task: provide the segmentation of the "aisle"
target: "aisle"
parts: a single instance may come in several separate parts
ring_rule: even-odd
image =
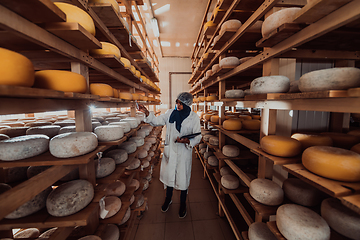
[[[216,215],[217,207],[216,197],[208,180],[202,179],[203,173],[202,166],[199,160],[193,154],[193,159],[192,174],[187,201],[187,216],[183,219],[178,218],[178,212],[180,204],[180,191],[174,191],[173,197],[173,201],[167,213],[162,213],[160,209],[165,197],[165,192],[163,188],[163,184],[159,181],[159,171],[160,163],[155,167],[152,181],[150,187],[144,194],[148,199],[148,208],[141,220],[137,220],[136,233],[134,232],[131,240],[212,240],[230,240],[235,239],[234,235],[225,217],[221,218]]]

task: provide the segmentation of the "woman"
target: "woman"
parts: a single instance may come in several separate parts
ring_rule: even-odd
[[[166,212],[168,209],[172,201],[173,188],[181,190],[179,216],[180,218],[184,218],[186,215],[186,202],[187,192],[190,182],[192,159],[192,148],[199,143],[201,139],[201,134],[191,139],[180,137],[187,135],[201,132],[200,124],[200,120],[197,114],[191,111],[190,105],[191,107],[193,100],[192,95],[187,92],[183,92],[178,95],[176,102],[176,106],[174,110],[170,109],[166,113],[156,117],[153,112],[149,112],[143,105],[139,105],[139,110],[146,114],[145,122],[149,123],[154,126],[159,126],[166,125],[166,135],[160,173],[160,180],[166,189],[166,197],[164,203],[161,208],[162,212]]]

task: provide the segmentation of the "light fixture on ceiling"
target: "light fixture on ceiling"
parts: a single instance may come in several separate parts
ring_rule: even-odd
[[[154,17],[152,18],[151,19],[151,24],[153,32],[155,37],[159,37],[160,33],[159,30],[158,22],[156,18]]]

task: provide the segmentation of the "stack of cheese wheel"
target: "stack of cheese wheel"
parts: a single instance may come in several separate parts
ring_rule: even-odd
[[[240,152],[239,148],[233,145],[225,145],[222,150],[223,155],[227,156],[228,157],[235,157],[239,156]]]
[[[324,193],[312,186],[299,179],[295,178],[287,178],[283,183],[283,189],[286,197],[293,202],[297,204],[305,206],[310,207],[316,206],[320,204],[324,197]]]
[[[222,59],[221,59],[219,63],[220,68],[233,68],[239,65],[240,63],[238,58],[236,57],[227,57]]]
[[[102,48],[103,49],[91,49],[90,52],[91,55],[113,55],[119,59],[121,58],[121,54],[119,49],[116,45],[106,42],[101,42]]]
[[[34,67],[32,63],[29,59],[22,55],[18,53],[2,48],[0,48],[0,55],[2,56],[0,59],[0,85],[11,85],[18,86],[29,87],[33,86],[34,82],[35,75],[34,71]]]
[[[335,68],[319,70],[310,72],[305,74],[300,77],[298,86],[301,92],[323,91],[328,90],[345,90],[351,88],[360,87],[360,69],[352,67],[345,67],[343,68]]]
[[[282,189],[279,185],[272,181],[267,179],[261,179],[257,178],[259,179],[255,179],[250,182],[249,191],[250,195],[257,201],[263,204],[273,206],[279,205],[283,202],[284,194],[283,190]]]
[[[282,76],[278,75],[280,76],[266,76],[257,78],[252,81],[250,87],[251,94],[258,94],[277,93],[285,93],[289,91],[290,87],[290,80],[286,76]]]
[[[349,150],[334,147],[324,146],[314,146],[306,149],[303,153],[302,158],[302,162],[305,168],[314,173],[321,176],[339,181],[354,182],[360,181],[360,154]]]
[[[332,139],[328,136],[323,135],[319,135],[300,133],[296,133],[291,136],[291,138],[298,140],[301,144],[302,146],[302,150],[304,150],[309,147],[314,146],[332,146],[333,144],[333,143]]]
[[[270,136],[265,136],[261,139],[260,144],[262,150],[272,155],[278,156],[281,157],[293,157],[301,153],[302,149],[301,143],[295,139],[288,137],[283,136],[269,135]]]
[[[271,32],[285,23],[290,23],[294,20],[295,16],[295,15],[302,9],[297,7],[293,7],[291,8],[286,8],[278,11],[272,14],[266,18],[262,25],[262,36],[264,37],[268,36]]]
[[[66,22],[77,22],[91,34],[95,37],[95,26],[93,21],[89,14],[86,13],[86,12],[79,8],[73,5],[65,3],[59,2],[55,2],[54,4],[63,11],[66,15]]]
[[[234,131],[236,131],[241,130],[242,126],[242,123],[240,119],[231,118],[229,119],[224,121],[223,124],[223,128],[227,130]]]
[[[114,93],[113,89],[110,85],[106,84],[98,83],[94,83],[90,84],[90,93],[94,95],[99,95],[101,97],[113,97]]]
[[[240,21],[236,19],[230,19],[232,20],[228,20],[221,25],[221,29],[220,30],[219,35],[222,35],[225,31],[229,31],[236,32],[242,25],[241,21]]]
[[[80,74],[72,72],[59,70],[43,70],[35,72],[35,82],[33,87],[37,88],[41,88],[54,90],[68,92],[82,93],[86,93],[87,89],[87,85],[85,77]],[[111,90],[112,92],[112,87]]]
[[[360,233],[360,215],[351,210],[343,205],[339,199],[333,198],[329,198],[324,200],[321,204],[321,215],[332,229],[346,237],[352,239],[359,239]]]
[[[360,137],[348,134],[332,132],[324,132],[320,134],[323,135],[330,137],[332,140],[334,148],[335,147],[347,149],[351,149],[354,145],[360,142]]]
[[[240,89],[235,89],[231,90],[227,90],[225,93],[225,98],[243,98],[244,96],[244,91]]]

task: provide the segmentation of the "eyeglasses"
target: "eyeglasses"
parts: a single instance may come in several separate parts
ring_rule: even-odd
[[[176,99],[176,104],[184,105],[183,104],[181,101],[177,100]]]

